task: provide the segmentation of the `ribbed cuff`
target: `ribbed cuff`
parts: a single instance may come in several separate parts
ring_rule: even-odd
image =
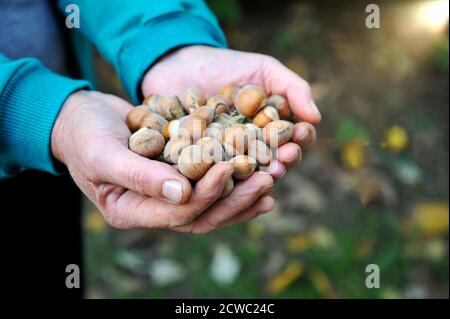
[[[0,175],[13,175],[26,168],[38,169],[56,174],[61,172],[61,167],[51,154],[51,135],[53,126],[62,105],[70,94],[81,89],[90,88],[89,82],[70,79],[51,72],[34,59],[25,59],[23,64],[10,79],[0,95],[0,118],[2,122],[0,126],[1,163],[2,167]]]
[[[180,46],[193,45],[207,45],[217,47],[226,47],[227,43],[224,35],[220,28],[197,16],[184,12],[176,12],[153,20],[145,25],[140,32],[123,45],[118,61],[118,73],[125,88],[130,95],[134,103],[137,104],[142,100],[141,83],[145,73],[155,62],[160,57],[169,51]],[[163,80],[170,81],[170,79],[161,79]]]

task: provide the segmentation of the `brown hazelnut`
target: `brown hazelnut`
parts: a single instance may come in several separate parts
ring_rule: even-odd
[[[150,158],[154,158],[160,155],[164,148],[164,144],[165,142],[163,137],[158,131],[144,127],[143,127],[131,135],[129,139],[129,146],[130,150],[142,156]]]
[[[256,168],[257,163],[255,159],[249,156],[245,155],[238,155],[230,160],[230,163],[232,163],[234,170],[233,176],[238,179],[243,180],[248,178],[252,175]]]
[[[127,126],[128,126],[131,132],[135,132],[136,131],[140,128],[139,126],[144,116],[151,113],[151,109],[146,105],[142,105],[135,107],[130,111],[128,113],[126,119]]]
[[[261,87],[254,85],[246,85],[239,90],[235,98],[235,105],[236,109],[246,116],[251,117],[255,116],[259,110],[262,102],[267,96],[265,92]]]

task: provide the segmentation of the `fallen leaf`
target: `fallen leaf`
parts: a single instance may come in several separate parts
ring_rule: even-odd
[[[381,147],[394,152],[400,152],[404,150],[408,147],[409,143],[409,137],[407,132],[402,126],[396,125],[386,130],[384,138],[381,144]]]
[[[448,252],[448,248],[444,241],[441,239],[433,239],[435,240],[428,241],[425,246],[424,251],[423,251],[425,256],[430,260],[435,262],[441,260],[446,257]]]
[[[287,241],[286,245],[288,250],[292,252],[300,252],[305,250],[309,248],[311,244],[311,241],[310,234],[306,233],[302,234],[300,234],[290,237]]]
[[[106,228],[107,224],[104,219],[100,212],[97,210],[92,210],[87,213],[87,214],[85,218],[85,222],[84,224],[87,231],[93,232],[95,233],[103,231]]]
[[[374,245],[374,241],[366,238],[367,239],[362,239],[358,242],[357,246],[356,255],[360,258],[369,255],[373,250]]]
[[[381,294],[383,299],[399,299],[403,298],[402,294],[399,290],[394,287],[386,287],[381,290]]]
[[[286,290],[289,286],[303,274],[304,270],[304,265],[299,261],[291,261],[280,273],[276,275],[268,282],[267,289],[268,293],[275,295],[279,294]]]
[[[311,272],[309,276],[312,282],[321,295],[326,297],[327,298],[336,298],[336,294],[334,290],[333,286],[328,276],[320,269],[316,269]]]
[[[313,228],[310,233],[310,237],[312,245],[325,249],[329,249],[334,247],[336,244],[336,239],[333,233],[328,229],[324,227],[320,226]]]
[[[423,235],[433,237],[447,235],[449,230],[449,206],[447,202],[435,202],[425,202],[418,205],[413,209],[412,214],[412,218],[414,223],[420,230]]]
[[[262,235],[264,231],[264,226],[261,222],[257,222],[253,221],[255,222],[250,222],[247,227],[247,231],[250,237],[256,239],[260,238]]]
[[[341,158],[342,162],[347,168],[354,169],[361,169],[364,165],[366,161],[366,150],[367,146],[359,141],[354,141],[344,145],[341,150]]]

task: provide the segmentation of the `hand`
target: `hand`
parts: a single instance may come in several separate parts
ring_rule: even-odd
[[[99,209],[108,223],[117,228],[134,228],[138,227],[157,228],[166,228],[178,231],[198,233],[208,232],[217,228],[245,221],[272,209],[274,203],[270,193],[273,181],[269,174],[258,173],[237,187],[228,198],[218,200],[227,179],[232,173],[233,169],[231,163],[216,163],[192,190],[190,182],[170,165],[160,162],[146,159],[130,151],[127,146],[130,133],[125,122],[126,115],[132,106],[120,98],[95,92],[80,91],[71,95],[64,104],[56,120],[51,139],[53,155],[67,166],[75,182],[86,195]]]
[[[295,73],[288,69],[275,59],[271,57],[259,54],[242,52],[228,49],[220,49],[203,46],[189,46],[177,50],[169,54],[149,70],[142,81],[142,91],[144,96],[154,93],[165,95],[180,95],[188,88],[195,87],[209,95],[217,94],[224,85],[231,83],[241,85],[252,83],[262,86],[268,93],[283,95],[287,97],[292,110],[296,117],[304,122],[296,123],[292,142],[281,146],[278,151],[278,161],[273,161],[267,171],[274,177],[278,178],[285,174],[286,169],[296,164],[301,158],[301,150],[309,147],[316,142],[316,133],[314,127],[310,124],[318,124],[322,118],[312,98],[309,85]]]

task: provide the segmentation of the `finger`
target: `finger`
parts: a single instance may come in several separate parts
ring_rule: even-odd
[[[153,228],[169,228],[187,224],[193,221],[201,212],[215,201],[221,194],[225,185],[225,181],[230,177],[233,171],[231,163],[219,163],[210,169],[203,179],[199,181],[189,201],[183,205],[174,204],[151,197],[139,194],[133,191],[124,189],[110,184],[104,183],[98,186],[96,201],[108,222],[115,227],[124,229],[140,227]]]
[[[295,123],[292,139],[293,142],[298,144],[302,149],[302,150],[306,150],[316,143],[317,137],[316,128],[315,130],[314,126],[309,123],[305,122]]]
[[[257,172],[248,179],[237,184],[236,186],[229,196],[218,201],[205,212],[201,215],[191,224],[184,227],[174,228],[175,231],[198,233],[205,233],[215,229],[228,220],[239,214],[239,213],[248,209],[257,201],[259,197],[271,191],[273,184],[273,179],[268,173]]]
[[[154,198],[139,194],[131,190],[128,190],[121,187],[114,186],[111,188],[105,187],[98,199],[99,207],[107,222],[114,227],[121,229],[144,228],[167,228],[177,224],[173,219],[174,215],[177,210],[181,210],[182,205],[176,205]]]
[[[111,142],[109,147],[94,151],[94,158],[90,159],[91,163],[96,169],[99,178],[104,181],[132,190],[139,194],[162,199],[172,203],[179,204],[186,203],[191,195],[192,189],[189,181],[172,166],[158,161],[148,159],[138,155],[129,150],[123,144]]]
[[[210,168],[203,178],[198,181],[188,202],[183,205],[164,205],[159,209],[160,211],[157,215],[158,227],[166,228],[171,227],[185,225],[190,223],[219,198],[223,191],[226,181],[233,174],[233,168],[232,164],[225,162],[221,162]],[[155,222],[154,217],[148,215],[153,207],[146,207],[145,209],[141,209],[136,212],[136,224],[151,225]]]
[[[270,162],[269,166],[265,167],[261,167],[261,170],[269,174],[274,178],[276,179],[280,178],[285,175],[286,171],[286,168],[283,163],[275,159]]]
[[[258,200],[252,207],[245,211],[239,214],[223,223],[220,227],[226,227],[230,226],[235,225],[249,221],[261,215],[269,212],[273,210],[275,203],[273,196],[269,195],[265,195]]]
[[[313,124],[318,124],[321,120],[321,115],[312,97],[311,90],[309,84],[299,76],[274,58],[267,58],[263,68],[263,78],[265,90],[274,94],[278,94],[286,96],[294,114],[303,120]]]
[[[279,162],[283,164],[285,168],[289,168],[294,166],[301,160],[302,156],[302,154],[300,146],[294,143],[289,143],[282,145],[278,150],[278,155],[277,157]]]
[[[209,169],[203,178],[198,181],[194,189],[192,198],[189,202],[190,209],[195,212],[191,219],[193,219],[205,210],[212,204],[219,199],[224,189],[227,180],[230,178],[234,171],[232,163],[227,162],[219,162]]]

